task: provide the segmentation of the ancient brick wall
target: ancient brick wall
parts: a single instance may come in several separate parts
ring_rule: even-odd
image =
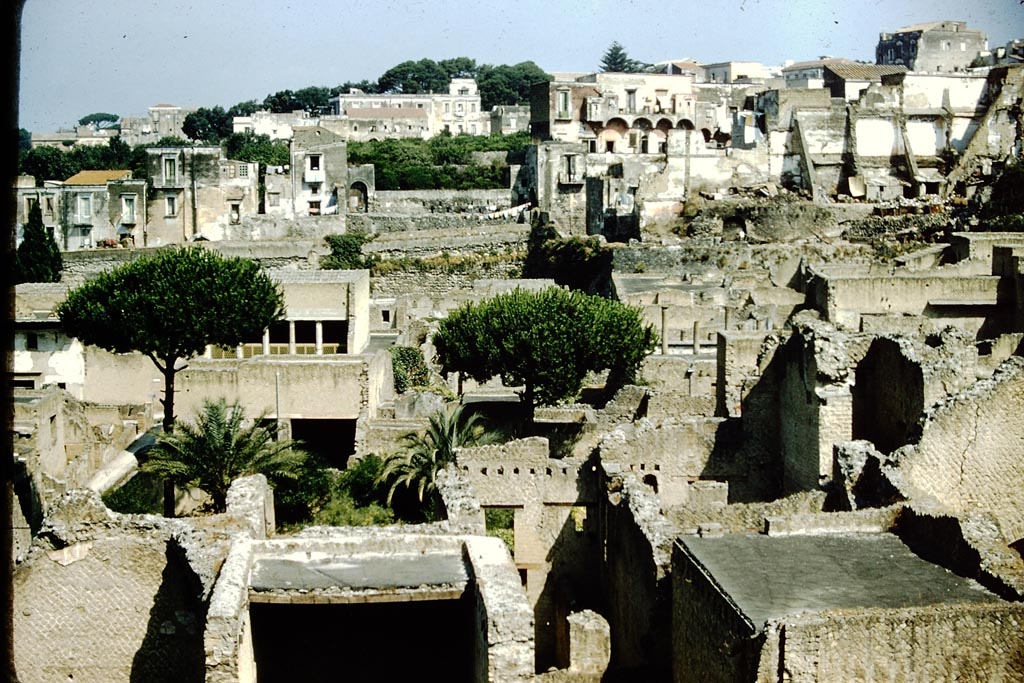
[[[859,680],[880,683],[896,683],[902,681],[1024,681],[1024,607],[1018,604],[945,604],[896,610],[837,611],[793,617],[781,620],[785,646],[766,664],[765,669],[786,672],[786,681],[801,682]]]
[[[206,610],[199,598],[199,584],[178,545],[160,538],[125,535],[118,537],[99,538],[32,557],[15,575],[15,658],[20,680],[26,683],[66,680],[101,683],[135,680],[197,683],[204,680],[203,630]]]
[[[981,380],[969,389],[940,404],[926,420],[919,443],[900,450],[897,474],[905,492],[912,497],[920,494],[931,495],[957,515],[965,515],[975,511],[990,514],[998,521],[1005,541],[1010,543],[1024,537],[1024,502],[1020,494],[1024,487],[1024,463],[1020,456],[1020,445],[1024,439],[1024,359],[1013,357],[1006,361],[991,379]]]

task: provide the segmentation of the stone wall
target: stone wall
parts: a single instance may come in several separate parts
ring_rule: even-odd
[[[1024,506],[1020,494],[1024,487],[1024,466],[1019,456],[1019,445],[1024,437],[1024,359],[1012,357],[1002,365],[991,379],[981,380],[965,391],[939,404],[926,418],[919,443],[899,449],[895,455],[898,465],[891,477],[908,498],[923,496],[936,499],[957,516],[978,512],[991,515],[998,523],[1007,545],[1024,537]]]
[[[371,208],[374,213],[411,215],[418,214],[480,214],[491,213],[507,209],[511,206],[511,192],[507,189],[494,189],[492,190],[445,190],[377,191]]]
[[[842,610],[790,617],[768,625],[769,630],[778,629],[777,638],[785,647],[764,647],[761,670],[786,673],[785,679],[773,677],[767,680],[813,681],[869,680],[881,683],[916,680],[1022,681],[1024,676],[1024,607],[1018,604],[943,604],[895,610]]]
[[[607,602],[607,617],[612,633],[612,652],[611,667],[617,674],[639,680],[663,680],[670,669],[668,624],[671,620],[671,547],[678,530],[661,514],[659,497],[633,473],[623,472],[614,464],[604,464],[607,492],[601,503],[605,551],[602,572],[603,589]]]

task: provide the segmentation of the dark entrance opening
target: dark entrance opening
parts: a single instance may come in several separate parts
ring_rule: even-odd
[[[251,603],[250,610],[257,675],[259,683],[316,683],[342,680],[352,682],[439,680],[461,683],[472,681],[475,645],[472,600],[465,596],[460,599],[377,603],[306,605]]]
[[[321,457],[327,466],[344,469],[349,456],[355,452],[355,434],[356,420],[328,419],[292,419],[291,424],[291,438],[302,441],[304,449]]]
[[[853,403],[852,438],[871,441],[879,452],[888,454],[918,438],[918,421],[924,410],[924,387],[921,367],[904,357],[897,343],[886,339],[879,339],[874,342],[865,356],[857,365],[852,395]]]

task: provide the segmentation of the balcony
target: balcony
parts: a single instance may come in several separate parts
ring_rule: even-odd
[[[324,183],[326,179],[325,176],[325,171],[321,169],[316,170],[306,169],[303,178],[304,182],[308,184],[319,183]]]

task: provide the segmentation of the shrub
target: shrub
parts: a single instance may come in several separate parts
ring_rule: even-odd
[[[403,393],[413,387],[428,386],[430,382],[430,373],[427,367],[421,350],[417,347],[393,346],[390,350],[392,359],[394,382],[394,388],[397,393]]]

